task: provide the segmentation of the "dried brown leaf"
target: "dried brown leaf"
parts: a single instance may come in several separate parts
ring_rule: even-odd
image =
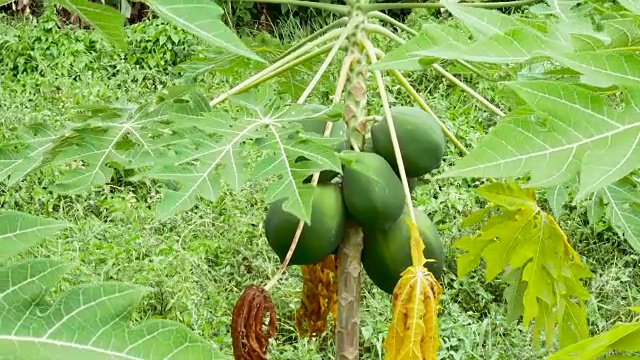
[[[275,335],[276,327],[276,316],[274,306],[268,294],[263,288],[253,285],[249,285],[244,291],[236,303],[233,310],[231,326],[231,331],[233,350],[235,360],[267,360],[266,352],[270,338]],[[265,330],[265,318],[268,314],[268,322]]]

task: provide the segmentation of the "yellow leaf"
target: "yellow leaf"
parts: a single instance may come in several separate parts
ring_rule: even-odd
[[[580,280],[592,274],[581,261],[562,230],[553,217],[538,206],[534,189],[521,187],[514,183],[503,183],[495,182],[480,187],[477,192],[491,203],[483,211],[474,213],[466,223],[479,225],[476,235],[461,238],[452,246],[467,251],[458,258],[458,273],[464,275],[480,265],[481,258],[486,265],[485,275],[487,283],[509,268],[511,288],[508,313],[523,316],[523,325],[534,324],[534,345],[542,333],[549,347],[557,333],[560,346],[567,346],[588,337],[585,301],[590,295]]]
[[[437,360],[437,350],[439,346],[437,314],[442,291],[442,287],[430,272],[422,266],[411,266],[403,272],[402,276],[394,290],[392,305],[392,319],[387,337],[384,346],[386,352],[385,360]],[[415,227],[411,227],[413,233]]]
[[[412,262],[413,266],[423,266],[427,260],[424,255],[424,251],[425,247],[420,235],[418,227],[410,219],[406,220],[406,221],[410,229],[410,234],[411,254]]]

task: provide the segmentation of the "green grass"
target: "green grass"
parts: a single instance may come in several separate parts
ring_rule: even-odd
[[[1,207],[70,221],[74,226],[24,256],[60,257],[76,265],[52,296],[77,283],[117,280],[148,286],[151,290],[133,319],[164,318],[180,321],[230,354],[229,324],[232,307],[246,285],[265,283],[274,274],[278,264],[277,257],[269,248],[262,232],[265,205],[262,193],[265,184],[252,183],[239,193],[225,192],[216,203],[202,201],[197,207],[164,221],[154,219],[151,208],[158,198],[158,189],[149,183],[112,184],[83,195],[71,196],[54,195],[46,189],[56,179],[56,169],[47,168],[13,187],[0,186]],[[96,35],[86,31],[56,30],[46,16],[39,24],[11,23],[13,42],[2,50],[0,91],[0,137],[10,140],[16,129],[33,122],[45,122],[56,125],[75,120],[75,106],[95,102],[137,101],[148,100],[157,90],[179,81],[171,66],[194,56],[206,54],[207,49],[191,37],[159,21],[144,22],[131,29],[130,48],[124,55],[113,54]],[[455,179],[433,181],[425,179],[414,195],[416,204],[424,208],[439,228],[446,248],[447,260],[440,323],[441,359],[541,359],[544,350],[534,351],[530,334],[518,324],[507,323],[502,284],[498,280],[485,285],[483,271],[476,271],[461,280],[455,276],[455,253],[449,244],[462,235],[460,224],[462,218],[482,205],[473,193],[474,181]],[[640,282],[639,257],[604,224],[593,230],[588,225],[584,209],[568,206],[569,212],[560,219],[561,225],[594,274],[587,287],[594,296],[587,305],[592,333],[608,329],[614,322],[632,320],[626,307],[635,305],[640,293],[636,285]],[[410,75],[415,86],[467,146],[472,146],[498,120],[462,92],[431,72]],[[301,339],[296,335],[293,318],[298,305],[301,286],[299,270],[292,267],[271,292],[278,316],[278,332],[269,349],[270,359],[333,359],[333,342],[329,334],[314,340]],[[362,292],[361,340],[362,359],[379,359],[390,316],[390,297],[376,288],[365,276]],[[230,72],[207,75],[199,85],[212,97],[251,73],[251,67],[239,67]],[[292,98],[313,74],[302,71],[287,80],[295,85],[286,90]],[[316,99],[326,101],[331,93],[336,69],[333,65],[333,72],[319,87]],[[474,81],[474,85],[493,101],[499,90],[495,85]],[[408,103],[408,98],[392,86],[394,103]],[[450,145],[444,169],[460,156]],[[290,37],[295,25],[282,24],[282,37]],[[372,95],[372,107],[380,106],[376,96]],[[261,39],[269,46],[277,47],[273,41]]]

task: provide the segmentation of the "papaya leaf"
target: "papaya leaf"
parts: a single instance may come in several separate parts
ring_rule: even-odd
[[[125,19],[123,15],[116,9],[107,5],[83,0],[56,0],[60,5],[81,18],[93,27],[106,39],[120,49],[126,49],[125,33],[124,29]]]
[[[640,166],[640,124],[640,98],[631,91],[627,92],[625,111],[617,111],[595,92],[575,85],[549,81],[521,81],[508,83],[539,115],[535,118],[524,116],[507,117],[493,129],[470,154],[462,159],[444,176],[472,176],[503,177],[531,175],[530,185],[551,187],[569,180],[580,172],[580,181],[577,199],[583,198],[588,194],[614,182]],[[518,146],[504,146],[518,142]]]
[[[186,105],[181,101],[173,104],[174,94],[168,94],[161,95],[156,105],[128,106],[121,107],[117,106],[95,109],[86,121],[72,128],[74,140],[59,150],[54,159],[55,163],[71,168],[63,172],[63,176],[51,187],[54,191],[71,194],[85,191],[94,186],[106,184],[111,178],[114,169],[108,165],[113,162],[127,166],[135,162],[149,161],[160,156],[162,152],[157,141],[157,135],[163,134],[159,131],[163,122],[167,122],[167,114],[173,111],[184,111],[184,106],[200,106],[200,104],[192,104]]]
[[[417,225],[413,223],[410,219],[407,219],[406,222],[410,230],[410,244],[412,264],[417,267],[423,267],[427,260],[424,255],[424,251],[425,247],[423,240],[421,238]]]
[[[190,32],[213,45],[224,49],[230,52],[261,62],[266,62],[253,52],[237,37],[233,31],[226,26],[222,20],[222,16],[224,12],[216,3],[210,0],[146,0],[150,7],[164,18],[185,30]]]
[[[342,140],[304,133],[300,134],[301,122],[312,120],[327,113],[327,109],[320,111],[298,105],[276,105],[266,100],[274,98],[264,94],[247,93],[229,99],[239,110],[235,114],[225,111],[213,111],[196,116],[176,114],[171,116],[171,123],[184,127],[195,127],[201,131],[189,135],[192,146],[168,145],[174,155],[157,162],[144,176],[177,184],[175,188],[165,190],[163,199],[157,209],[158,216],[162,218],[192,207],[200,197],[213,201],[219,196],[222,182],[236,190],[243,186],[249,178],[273,180],[266,192],[267,204],[284,198],[283,209],[308,222],[310,218],[313,185],[302,183],[304,179],[313,173],[328,169],[341,173],[339,157],[330,146]],[[249,161],[253,147],[248,144],[259,142],[258,149],[263,150],[259,161]]]
[[[26,250],[46,238],[53,235],[69,225],[64,222],[59,220],[42,218],[10,210],[0,212],[0,263],[13,256]]]
[[[437,352],[439,345],[437,315],[442,292],[442,287],[428,270],[423,267],[417,267],[412,265],[403,272],[399,281],[394,290],[392,302],[392,318],[387,337],[383,345],[386,351],[385,360],[437,360]]]
[[[605,332],[583,340],[566,347],[547,358],[547,360],[586,360],[597,359],[609,352],[613,350],[618,351],[640,351],[640,322],[632,323],[617,323],[612,328]],[[608,359],[614,357],[606,357]]]
[[[17,139],[13,142],[6,142],[0,145],[0,181],[6,181],[7,185],[13,185],[20,181],[29,173],[40,167],[48,154],[50,154],[56,150],[56,145],[70,140],[73,137],[66,137],[66,130],[56,130],[45,124],[35,124],[22,129],[18,130]]]
[[[614,85],[629,86],[636,87],[640,82],[640,56],[637,51],[622,50],[612,51],[608,49],[601,50],[577,52],[573,53],[557,54],[553,57],[562,64],[582,73],[582,82],[599,87],[608,87]]]
[[[619,3],[627,9],[635,14],[640,15],[640,1],[636,0],[619,0]]]
[[[558,218],[564,213],[563,204],[567,201],[569,196],[567,186],[566,184],[559,184],[555,186],[548,189],[547,195],[548,201],[552,211],[554,217]]]
[[[592,194],[587,205],[587,215],[589,222],[590,226],[595,226],[602,218],[605,213],[605,204],[602,190],[598,190]]]
[[[579,280],[592,275],[569,244],[566,236],[552,217],[546,213],[537,205],[535,191],[530,188],[523,188],[516,184],[496,182],[484,185],[477,190],[478,194],[488,200],[492,211],[475,235],[461,238],[453,246],[467,251],[458,257],[458,273],[460,278],[479,265],[482,258],[486,264],[486,282],[491,281],[505,269],[509,269],[510,273],[506,277],[510,285],[508,291],[510,314],[522,313],[524,326],[535,320],[534,334],[545,332],[547,345],[550,346],[554,336],[559,336],[560,344],[565,345],[586,338],[588,334],[584,302],[590,295]],[[564,326],[556,331],[557,324]]]
[[[450,2],[445,4],[446,9],[454,16],[468,27],[475,39],[481,39],[498,34],[504,33],[509,30],[522,24],[517,18],[495,11],[485,9],[462,6],[456,3]]]
[[[620,236],[628,241],[631,246],[638,252],[640,252],[640,191],[633,180],[628,177],[626,177],[599,190],[603,199],[607,204],[607,208],[606,213],[613,227]]]
[[[465,46],[470,43],[464,33],[454,27],[435,23],[428,23],[423,25],[419,34],[402,45],[386,54],[383,59],[372,66],[373,69],[423,70],[424,66],[419,61],[426,57],[419,52],[421,51],[434,50],[446,45],[455,48],[453,50],[463,51]]]
[[[144,322],[132,328],[128,324],[131,313],[139,303],[146,289],[138,286],[118,283],[90,284],[72,287],[51,305],[47,298],[48,293],[64,275],[70,267],[59,261],[50,259],[32,259],[0,267],[0,356],[4,358],[54,359],[180,359],[184,358],[205,359],[225,359],[206,342],[193,334],[184,326],[174,322],[162,320]],[[64,222],[29,215],[13,211],[3,211],[0,215],[0,262],[26,250],[66,226]]]

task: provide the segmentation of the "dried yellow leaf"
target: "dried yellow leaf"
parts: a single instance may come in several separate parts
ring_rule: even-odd
[[[386,351],[385,360],[437,360],[437,352],[439,345],[437,315],[442,292],[442,287],[435,278],[423,265],[427,261],[423,254],[424,245],[414,224],[410,223],[413,262],[421,264],[411,266],[404,271],[401,278],[395,288],[392,303],[392,319],[388,335],[384,345]]]
[[[301,297],[301,303],[296,315],[296,327],[300,336],[307,337],[319,336],[326,330],[328,313],[332,313],[334,319],[336,318],[337,306],[337,279],[338,257],[334,255],[330,255],[317,264],[302,266],[303,287]]]

